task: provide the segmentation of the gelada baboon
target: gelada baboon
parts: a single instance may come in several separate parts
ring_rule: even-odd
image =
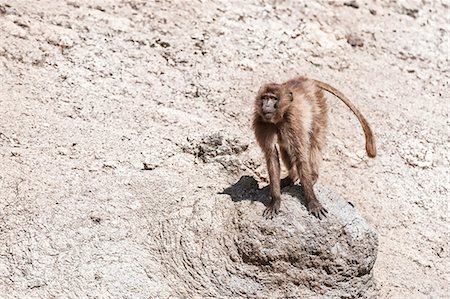
[[[279,212],[281,196],[279,155],[289,172],[288,182],[292,183],[298,180],[302,186],[308,210],[317,217],[326,216],[327,211],[317,199],[313,189],[319,175],[319,166],[322,158],[321,151],[325,142],[325,136],[328,120],[328,108],[324,97],[323,90],[327,91],[341,99],[353,112],[358,119],[364,131],[366,142],[366,151],[369,157],[376,157],[376,148],[373,133],[367,121],[358,109],[340,92],[331,86],[323,82],[305,77],[298,77],[281,84],[270,83],[262,86],[258,92],[255,103],[255,109],[253,123],[253,127],[257,141],[264,153],[270,180],[270,192],[271,200],[263,215],[270,218]]]

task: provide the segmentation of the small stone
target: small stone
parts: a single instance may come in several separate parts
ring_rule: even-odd
[[[5,15],[7,11],[5,5],[0,5],[0,15]]]
[[[417,9],[405,9],[405,11],[406,15],[407,15],[413,18],[417,18],[417,17],[419,10]]]
[[[345,2],[344,1],[344,6],[352,7],[353,8],[357,9],[359,8],[359,4],[354,0],[351,1]]]
[[[163,41],[162,41],[159,39],[157,39],[156,42],[158,44],[162,47],[165,48],[167,48],[171,46],[170,43]]]
[[[117,164],[113,161],[107,161],[103,163],[103,168],[110,169],[115,169],[118,167],[114,164]]]
[[[347,38],[347,42],[353,47],[363,47],[364,45],[363,39],[358,36],[357,36],[354,34],[349,34],[345,37]]]
[[[419,9],[421,6],[422,5],[420,0],[400,0],[399,3],[398,3],[401,8],[402,13],[409,16],[413,18],[417,18],[418,12],[419,14]]]
[[[62,48],[70,48],[74,46],[74,42],[69,36],[62,34],[61,35],[57,33],[51,33],[47,38],[47,42],[50,44],[58,46]]]
[[[153,170],[159,165],[157,165],[153,163],[151,163],[143,162],[143,170]]]
[[[101,212],[93,212],[89,215],[89,219],[93,222],[97,224],[99,224],[106,218],[104,214],[103,216]]]
[[[90,218],[94,223],[99,224],[100,224],[100,223],[102,219],[98,217],[92,216]]]
[[[101,12],[105,12],[106,11],[105,8],[101,7],[103,6],[98,5],[94,7],[95,9],[101,11]]]

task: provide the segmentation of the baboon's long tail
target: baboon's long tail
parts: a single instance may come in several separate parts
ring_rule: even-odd
[[[321,89],[325,90],[342,100],[352,111],[358,119],[361,125],[365,135],[366,143],[366,151],[368,156],[372,158],[376,156],[377,152],[373,133],[367,121],[360,111],[354,105],[346,96],[336,89],[328,84],[321,81],[315,80],[315,81]]]

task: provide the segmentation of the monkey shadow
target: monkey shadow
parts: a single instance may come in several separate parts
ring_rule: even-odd
[[[247,175],[240,177],[239,181],[229,187],[225,188],[222,192],[219,192],[219,194],[225,194],[229,195],[234,202],[238,202],[246,200],[260,202],[267,206],[270,201],[270,189],[269,185],[259,188],[258,183],[253,177]],[[281,189],[282,193],[286,193],[299,200],[302,204],[306,206],[306,202],[304,198],[304,194],[301,186],[292,184],[289,178],[285,178],[281,180]]]

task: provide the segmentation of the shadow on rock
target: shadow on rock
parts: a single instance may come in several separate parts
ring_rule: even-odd
[[[267,206],[271,197],[269,195],[270,189],[269,185],[259,188],[258,183],[253,177],[246,175],[240,178],[238,182],[225,189],[218,194],[225,194],[230,195],[234,202],[238,202],[246,200],[253,201],[257,201],[262,203]],[[281,180],[282,194],[286,193],[297,199],[304,205],[306,204],[303,194],[302,188],[298,185],[294,185],[289,178],[285,178]]]
[[[259,189],[258,183],[253,177],[246,175],[240,178],[238,182],[225,189],[218,194],[225,194],[230,195],[234,202],[239,202],[245,200],[256,201],[261,202],[266,205],[269,201],[269,185]]]

